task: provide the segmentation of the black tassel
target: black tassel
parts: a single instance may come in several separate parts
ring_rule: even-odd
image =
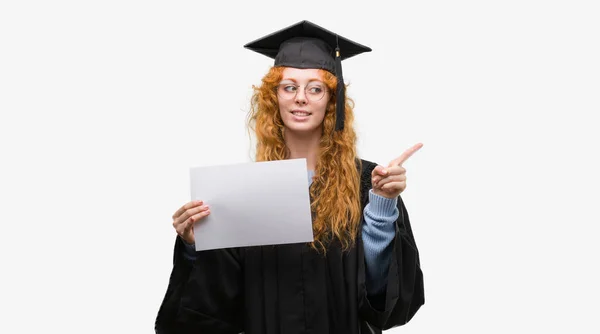
[[[336,125],[335,130],[340,131],[344,129],[345,117],[345,85],[343,79],[342,71],[341,58],[339,47],[338,45],[335,50],[336,54],[335,59],[335,70],[337,79],[336,96],[337,96],[336,103]]]

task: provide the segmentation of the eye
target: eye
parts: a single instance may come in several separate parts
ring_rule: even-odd
[[[297,86],[291,85],[284,85],[283,89],[285,90],[283,91],[290,92],[295,92],[297,90]]]
[[[307,88],[307,91],[311,94],[316,94],[316,95],[320,94],[324,91],[323,87],[322,87],[318,85],[314,86],[311,86]]]

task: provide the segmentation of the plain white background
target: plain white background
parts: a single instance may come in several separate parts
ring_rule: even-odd
[[[3,1],[0,5],[0,220],[2,329],[7,332],[150,333],[169,279],[174,236],[170,215],[189,199],[189,167],[250,161],[250,142],[244,126],[252,84],[258,83],[273,61],[241,47],[246,43],[304,18],[373,48],[372,52],[343,62],[349,97],[354,98],[360,156],[385,165],[417,141],[425,146],[407,162],[408,188],[403,194],[420,251],[426,286],[426,304],[409,324],[389,333],[599,333],[596,318],[599,306],[598,241],[598,113],[600,109],[600,13],[595,1],[426,1],[393,3],[365,2],[273,2],[128,1]]]

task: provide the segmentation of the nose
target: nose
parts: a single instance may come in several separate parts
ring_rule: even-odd
[[[300,105],[305,105],[307,102],[307,98],[304,89],[300,89],[300,88],[296,91],[295,102]]]

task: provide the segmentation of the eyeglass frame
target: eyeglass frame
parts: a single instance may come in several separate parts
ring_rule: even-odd
[[[292,82],[288,83],[279,83],[275,88],[276,95],[281,98],[285,100],[292,100],[296,98],[298,93],[301,86],[296,84]],[[323,90],[321,97],[315,100],[313,100],[308,96],[312,96],[311,95],[306,93],[307,89],[310,85],[316,85],[313,83],[309,83],[303,87],[304,94],[308,100],[312,102],[316,102],[322,100],[325,95],[325,93],[329,92],[329,88],[323,83],[319,81],[319,88],[322,88]],[[282,85],[285,86],[292,86],[296,87],[296,89],[295,94],[291,97],[287,98],[283,97],[279,94],[279,89]]]

